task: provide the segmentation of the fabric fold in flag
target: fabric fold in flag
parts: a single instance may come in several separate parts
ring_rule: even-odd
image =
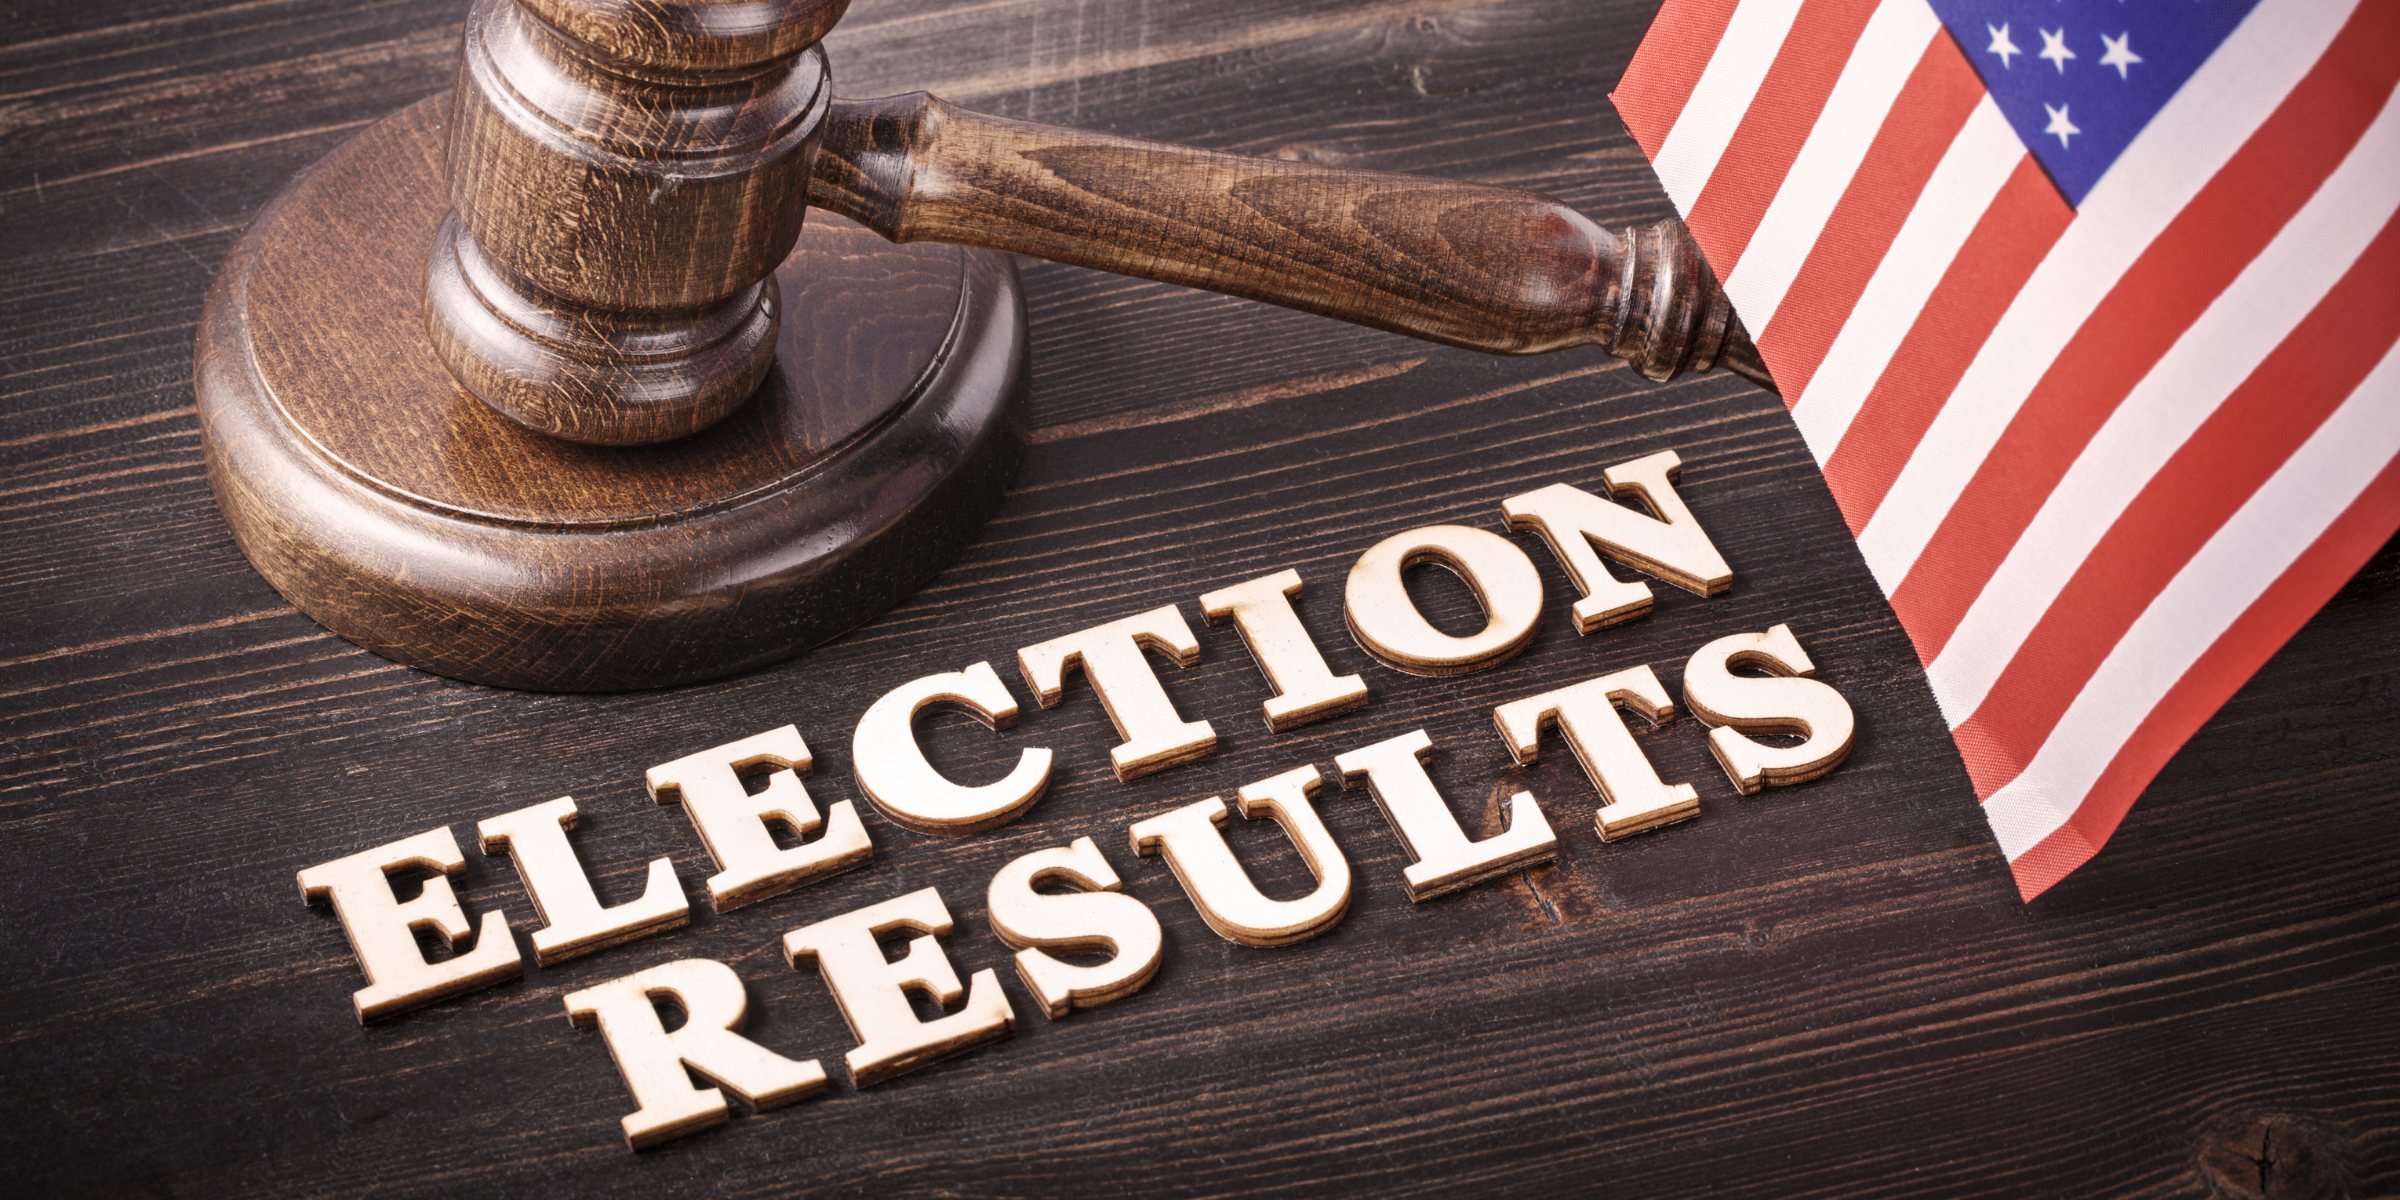
[[[2027,901],[2098,853],[2130,805],[2181,744],[2400,527],[2400,55],[2400,5],[2338,0],[1668,0],[1612,98],[1754,337],[1872,570],[1917,649],[1995,834]]]

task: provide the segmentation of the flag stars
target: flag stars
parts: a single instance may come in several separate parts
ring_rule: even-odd
[[[2012,57],[2023,52],[2010,38],[2009,25],[2004,23],[1996,28],[1987,24],[1987,30],[1992,38],[1986,52],[1998,54],[2002,59],[2004,70],[2010,66]]]
[[[2065,61],[2079,57],[2066,46],[2063,27],[2057,31],[2038,30],[2044,42],[2043,49],[2036,56],[2053,62],[2058,72],[2063,74]]]
[[[2128,78],[2127,67],[2132,64],[2142,63],[2143,59],[2129,50],[2130,32],[2128,31],[2113,39],[2104,34],[2100,35],[2106,51],[2099,61],[2100,66],[2117,68],[2122,80]]]
[[[2045,103],[2044,107],[2048,113],[2050,120],[2043,133],[2058,136],[2063,149],[2069,148],[2069,137],[2083,132],[2069,120],[2067,105],[2052,106]]]

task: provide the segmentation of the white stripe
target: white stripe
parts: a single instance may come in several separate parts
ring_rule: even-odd
[[[2069,470],[1969,609],[1928,672],[1938,702],[1954,727],[1979,707],[2019,649],[2104,535],[2174,453],[2327,294],[2400,207],[2400,100],[2388,98],[2379,116],[2310,200],[2127,396]]]
[[[1888,594],[1896,590],[2018,409],[2068,341],[2150,243],[2250,137],[2319,58],[2354,6],[2322,0],[2263,0],[2181,88],[2088,194],[2079,213],[2028,280],[1977,355],[1859,538],[1867,563]]]
[[[1783,43],[1800,8],[1802,0],[1746,0],[1738,6],[1694,90],[1662,144],[1652,165],[1679,212],[1689,212],[1717,166]]]
[[[1926,0],[1883,0],[1867,22],[1820,114],[1734,270],[1723,286],[1755,339],[1764,334],[1921,56],[1942,27]]]
[[[2027,156],[2023,145],[1987,93],[1978,103],[1950,145],[1794,409],[1793,415],[1820,466],[1829,460],[1946,271],[2011,174]]]
[[[2023,772],[1986,801],[1985,814],[2007,858],[2016,859],[2059,828],[2082,802],[2121,748],[2169,691],[2248,607],[2308,549],[2400,452],[2400,351],[2388,351],[2374,371],[2180,572],[2118,642]]]

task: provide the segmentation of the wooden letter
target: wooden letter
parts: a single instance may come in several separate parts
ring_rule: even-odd
[[[1015,960],[1020,978],[1051,1020],[1062,1018],[1072,1009],[1095,1007],[1134,994],[1153,977],[1163,959],[1163,936],[1158,920],[1140,900],[1122,893],[1122,882],[1089,837],[1079,837],[1069,847],[1040,850],[1012,861],[996,874],[986,895],[990,922],[1001,941],[1018,950]],[[1115,957],[1097,966],[1072,965],[1044,952],[1051,949],[1078,952],[1106,951]],[[1042,894],[1038,887],[1063,880],[1083,890],[1073,895]]]
[[[811,767],[813,758],[794,726],[788,725],[649,769],[647,789],[657,803],[670,803],[669,792],[677,795],[720,870],[706,881],[714,911],[721,913],[783,893],[816,879],[868,864],[873,846],[850,801],[835,802],[822,818],[797,775]],[[765,822],[782,821],[800,836],[824,827],[824,836],[789,849],[778,848]],[[777,766],[760,795],[749,795],[738,772],[766,764]]]
[[[509,854],[545,926],[531,937],[538,963],[545,967],[633,939],[686,925],[689,919],[689,902],[678,883],[669,857],[650,860],[645,890],[641,898],[603,909],[565,834],[577,824],[578,812],[573,797],[562,797],[479,822],[478,830],[485,855]]]
[[[1129,833],[1136,855],[1162,854],[1205,922],[1228,941],[1257,946],[1279,946],[1305,940],[1333,926],[1347,910],[1351,880],[1348,863],[1324,827],[1309,798],[1323,782],[1315,766],[1304,766],[1242,788],[1237,795],[1245,818],[1271,817],[1281,826],[1319,883],[1306,897],[1288,901],[1272,900],[1259,891],[1229,848],[1220,829],[1228,814],[1221,798],[1213,797],[1135,824]]]
[[[1287,569],[1276,574],[1207,593],[1199,598],[1205,616],[1212,625],[1231,618],[1254,660],[1278,694],[1262,704],[1269,731],[1278,733],[1367,704],[1370,693],[1357,674],[1334,676],[1293,609],[1290,598],[1299,596],[1303,582],[1296,571]]]
[[[853,740],[853,766],[860,786],[874,804],[897,824],[922,833],[960,835],[981,832],[1011,821],[1043,795],[1049,780],[1053,755],[1047,748],[1026,749],[1008,777],[988,785],[969,787],[945,779],[926,759],[912,729],[915,714],[931,705],[945,703],[960,706],[992,730],[1014,725],[1019,710],[988,662],[978,662],[964,671],[927,676],[903,685],[878,700],[861,719]]]
[[[863,1088],[1009,1034],[1015,1017],[992,969],[976,972],[965,990],[934,937],[945,936],[952,930],[952,919],[934,888],[927,888],[791,931],[784,938],[785,955],[796,969],[803,959],[814,958],[859,1044],[845,1057],[854,1085]],[[944,1006],[966,999],[962,1010],[931,1021],[919,1021],[907,996],[910,990],[925,993]],[[910,939],[908,950],[896,961],[888,960],[877,939],[904,928],[926,935]]]
[[[1603,842],[1700,815],[1696,791],[1688,784],[1665,785],[1643,753],[1616,708],[1637,712],[1655,726],[1672,719],[1674,707],[1650,666],[1642,665],[1497,707],[1493,715],[1501,737],[1519,765],[1536,762],[1542,728],[1553,722],[1603,799],[1594,819]]]
[[[1470,842],[1425,770],[1420,758],[1432,749],[1428,735],[1421,729],[1336,757],[1347,787],[1366,786],[1413,862],[1403,875],[1412,902],[1422,902],[1517,869],[1555,858],[1557,841],[1530,792],[1514,793],[1506,808],[1507,831],[1479,842]]]
[[[630,1149],[638,1150],[727,1122],[729,1113],[722,1091],[695,1086],[686,1067],[741,1097],[754,1111],[764,1111],[821,1093],[828,1087],[825,1073],[816,1060],[794,1061],[768,1050],[738,1033],[747,1020],[746,988],[731,967],[710,959],[686,958],[565,995],[564,1000],[572,1025],[600,1030],[638,1107],[621,1121]],[[682,1009],[688,1020],[672,1033],[665,1030],[654,1003],[663,997]]]
[[[1063,697],[1063,675],[1068,668],[1080,664],[1123,741],[1110,754],[1121,783],[1211,754],[1217,745],[1209,721],[1186,722],[1178,714],[1142,651],[1146,648],[1167,655],[1183,668],[1199,660],[1200,646],[1176,607],[1169,605],[1019,650],[1019,666],[1043,708],[1058,706]]]
[[[1388,538],[1367,550],[1354,564],[1346,585],[1345,617],[1359,646],[1398,671],[1425,676],[1460,675],[1498,665],[1521,651],[1534,638],[1542,600],[1541,580],[1530,559],[1505,537],[1469,527],[1445,525],[1420,528]],[[1486,628],[1471,637],[1453,637],[1432,626],[1416,608],[1403,583],[1408,567],[1429,562],[1451,570],[1475,593],[1487,617]]]
[[[1637,496],[1656,516],[1652,519],[1563,483],[1505,499],[1501,508],[1511,528],[1537,532],[1550,546],[1584,596],[1571,610],[1579,633],[1585,634],[1647,613],[1653,600],[1647,584],[1616,579],[1601,562],[1601,554],[1704,597],[1729,591],[1732,572],[1672,487],[1680,472],[1680,456],[1669,450],[1607,468],[1602,475],[1611,497]]]
[[[326,896],[343,924],[370,985],[354,993],[354,1005],[361,1024],[522,975],[522,960],[499,909],[485,912],[479,930],[469,924],[447,877],[464,870],[465,858],[449,828],[444,827],[302,870],[296,875],[306,903]],[[399,902],[387,876],[412,867],[435,871],[414,900]],[[421,927],[440,933],[457,952],[440,962],[427,962],[413,932]],[[472,951],[460,949],[472,931],[476,937]]]
[[[1831,772],[1848,757],[1855,732],[1854,712],[1835,689],[1811,678],[1815,668],[1786,625],[1778,625],[1765,632],[1724,637],[1705,645],[1688,661],[1684,676],[1685,701],[1696,717],[1711,727],[1710,748],[1740,792],[1753,795],[1765,787],[1805,782]],[[1798,735],[1808,739],[1796,746],[1771,746],[1742,735],[1747,732]],[[1736,666],[1758,667],[1782,678],[1740,677],[1730,672]]]

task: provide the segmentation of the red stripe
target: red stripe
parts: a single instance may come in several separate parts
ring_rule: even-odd
[[[1610,99],[1647,158],[1654,160],[1688,100],[1737,8],[1737,0],[1666,0]]]
[[[2342,279],[2148,482],[2060,592],[1975,712],[1952,730],[1980,798],[1988,798],[2020,774],[2123,635],[2216,533],[2355,390],[2400,337],[2400,219],[2390,220]]]
[[[1805,0],[1757,93],[1700,196],[1684,217],[1719,279],[1730,278],[1759,223],[1802,148],[1876,6],[1876,0]]]
[[[2400,459],[2393,461],[2324,533],[2244,612],[2166,694],[2119,751],[2065,824],[2010,864],[2022,897],[2028,902],[2089,859],[2109,839],[2141,792],[2192,735],[2400,529]]]
[[[1982,462],[1890,599],[1925,662],[1933,660],[2057,485],[2117,407],[2190,326],[2254,260],[2354,147],[2400,78],[2400,4],[2362,5],[2328,51],[2244,145],[2147,247],[2060,352]]]
[[[1826,464],[1825,478],[1854,535],[1864,529],[1978,351],[2015,296],[2075,216],[2035,160],[2027,154],[2002,187],[1943,276]]]
[[[1980,80],[1951,38],[1944,33],[1931,39],[1857,171],[1758,344],[1789,406],[1797,404],[1946,152],[1985,93]]]

